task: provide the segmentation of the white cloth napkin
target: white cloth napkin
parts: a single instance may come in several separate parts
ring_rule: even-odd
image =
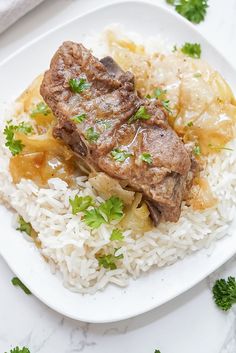
[[[0,33],[4,31],[6,29],[21,17],[29,11],[39,4],[45,0],[0,0]]]

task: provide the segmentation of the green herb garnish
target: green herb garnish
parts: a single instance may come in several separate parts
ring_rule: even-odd
[[[155,98],[160,100],[164,108],[170,113],[172,113],[172,112],[169,106],[170,101],[166,99],[166,96],[167,90],[164,90],[160,88],[158,88],[154,90],[154,96]]]
[[[217,280],[214,285],[212,290],[213,294],[213,297],[217,306],[221,309],[225,311],[229,310],[232,306],[232,305],[236,303],[236,281],[234,277],[228,277],[228,280],[222,279]]]
[[[139,158],[143,161],[149,164],[153,164],[151,163],[153,162],[152,157],[150,153],[147,153],[145,152],[141,154]]]
[[[82,212],[86,210],[89,206],[93,205],[93,200],[91,196],[89,196],[79,197],[77,194],[72,200],[70,197],[69,201],[72,208],[72,214],[75,215],[79,212]]]
[[[188,127],[192,127],[193,126],[193,122],[191,121],[187,123],[187,125]]]
[[[82,78],[81,79],[73,78],[74,79],[70,79],[69,82],[70,89],[75,93],[81,93],[85,90],[89,88],[90,88],[91,84],[86,81],[86,79]]]
[[[201,154],[201,149],[199,145],[197,145],[193,148],[193,152],[196,156],[200,156]]]
[[[189,43],[187,42],[182,46],[181,51],[182,53],[188,56],[193,58],[198,59],[201,57],[201,48],[200,44],[196,43]]]
[[[116,249],[113,254],[100,255],[96,256],[97,259],[100,267],[105,267],[103,268],[113,270],[117,269],[117,265],[116,264],[117,260],[123,259],[124,258],[123,254],[117,255],[116,256],[116,251],[119,249]]]
[[[202,76],[201,73],[195,73],[193,76],[196,78],[200,78]]]
[[[11,281],[14,286],[19,286],[25,293],[25,294],[29,295],[32,294],[30,290],[24,285],[18,277],[13,277]]]
[[[5,146],[8,147],[12,154],[14,156],[18,154],[23,150],[24,146],[21,140],[16,140],[15,138],[15,134],[16,132],[20,132],[24,134],[28,134],[32,132],[33,130],[32,126],[26,123],[22,122],[18,125],[12,125],[11,122],[13,121],[8,121],[6,127],[5,125],[4,134],[6,137],[6,141]]]
[[[138,110],[128,121],[130,123],[134,121],[141,120],[147,120],[151,118],[152,117],[148,114],[146,109],[145,106],[141,106]]]
[[[51,109],[48,106],[45,102],[41,102],[37,104],[35,109],[33,109],[32,113],[30,115],[31,118],[33,118],[39,115],[43,115],[46,116],[52,113]]]
[[[124,240],[124,236],[121,230],[117,228],[113,230],[111,234],[110,239],[112,241],[122,241]]]
[[[10,353],[30,353],[30,350],[27,348],[26,347],[20,348],[18,346],[10,350]],[[5,353],[7,353],[6,351]]]
[[[99,205],[98,207],[95,207],[91,210],[85,210],[83,219],[86,224],[90,227],[94,229],[99,228],[101,224],[111,222],[112,220],[116,220],[120,219],[123,215],[123,202],[117,197],[112,196],[112,197],[107,200]]]
[[[161,353],[160,350],[155,350],[155,352],[153,353]]]
[[[32,233],[32,228],[31,224],[25,221],[22,216],[19,216],[18,221],[19,225],[20,226],[16,229],[22,232],[26,232],[30,237]]]
[[[128,157],[132,156],[132,153],[128,153],[124,150],[122,150],[118,148],[111,151],[111,154],[115,161],[122,162],[124,162]]]
[[[95,131],[93,127],[91,127],[86,130],[86,134],[85,136],[88,141],[92,142],[96,142],[99,138],[100,134],[96,132]]]
[[[77,115],[72,117],[71,119],[76,123],[80,123],[84,121],[87,117],[87,116],[84,112],[83,114]]]
[[[166,0],[167,3],[171,5],[175,6],[175,10],[181,15],[186,18],[191,22],[197,24],[204,20],[208,6],[208,1],[206,0]]]

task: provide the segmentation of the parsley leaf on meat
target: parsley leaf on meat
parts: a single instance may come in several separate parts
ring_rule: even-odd
[[[69,85],[72,92],[77,93],[81,93],[85,90],[89,88],[90,88],[91,84],[86,81],[86,79],[82,78],[81,79],[73,78],[69,80]]]
[[[206,14],[208,6],[208,0],[166,0],[167,3],[171,5],[175,6],[175,10],[181,15],[189,20],[190,22],[198,24],[199,23],[205,19]]]
[[[30,116],[32,117],[30,118],[33,118],[38,115],[42,115],[46,116],[52,113],[51,109],[48,106],[45,102],[41,102],[37,104],[35,109],[33,109],[33,110]]]
[[[115,230],[114,228],[111,234],[110,239],[112,241],[122,241],[124,240],[124,236],[121,230],[117,228]]]
[[[217,280],[214,285],[212,290],[213,294],[213,297],[217,306],[221,309],[225,311],[229,310],[232,306],[232,305],[236,303],[236,281],[234,277],[228,277],[228,280],[222,279]]]
[[[146,109],[145,106],[140,106],[140,107],[134,115],[132,116],[131,117],[128,122],[130,123],[134,121],[141,120],[147,120],[151,118],[152,117],[148,114]]]
[[[84,113],[82,113],[82,114],[74,116],[71,118],[75,123],[80,123],[84,121],[87,117],[88,116]]]
[[[19,230],[21,232],[25,232],[30,236],[31,236],[32,230],[32,228],[31,223],[26,222],[23,218],[22,216],[19,216],[18,221],[19,223],[19,227],[16,229]]]
[[[95,131],[93,127],[91,127],[87,129],[86,132],[86,136],[85,136],[88,141],[92,142],[96,142],[99,138],[100,134],[96,132]]]
[[[196,43],[189,43],[187,42],[182,46],[181,51],[182,53],[188,56],[193,58],[198,59],[201,57],[201,48],[200,44]]]
[[[11,281],[14,286],[18,286],[28,295],[32,294],[30,290],[24,285],[18,277],[13,277]]]
[[[154,97],[159,100],[160,100],[160,101],[165,109],[170,113],[172,113],[172,112],[169,106],[170,101],[166,99],[166,96],[167,90],[164,90],[160,88],[158,88],[154,90]]]
[[[152,161],[152,157],[150,153],[147,153],[145,152],[141,154],[140,157],[141,160],[149,164],[151,164],[153,160]]]
[[[79,212],[83,212],[83,211],[87,210],[87,208],[93,204],[93,200],[91,196],[89,196],[79,197],[77,194],[72,200],[70,197],[69,202],[72,208],[72,214],[75,215]]]
[[[119,162],[123,162],[129,157],[133,155],[131,153],[127,153],[125,150],[122,150],[118,148],[111,151],[111,155],[113,156],[114,160]]]

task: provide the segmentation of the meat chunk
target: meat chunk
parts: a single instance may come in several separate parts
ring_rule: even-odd
[[[45,74],[41,87],[41,94],[59,121],[54,129],[54,136],[64,140],[78,156],[82,158],[98,171],[102,171],[119,180],[125,181],[131,189],[141,192],[146,200],[151,213],[154,217],[154,208],[157,208],[156,217],[160,212],[165,220],[172,221],[177,221],[180,215],[181,205],[191,164],[190,157],[184,145],[168,123],[165,111],[156,99],[140,99],[135,91],[133,75],[129,72],[123,72],[110,56],[99,61],[83,45],[70,42],[65,42],[58,50],[52,59],[50,68]],[[86,88],[76,93],[69,84],[73,80],[86,82]]]

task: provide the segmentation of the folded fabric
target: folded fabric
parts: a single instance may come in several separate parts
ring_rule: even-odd
[[[0,0],[0,33],[4,31],[6,29],[21,17],[32,9],[39,4],[45,0]]]

